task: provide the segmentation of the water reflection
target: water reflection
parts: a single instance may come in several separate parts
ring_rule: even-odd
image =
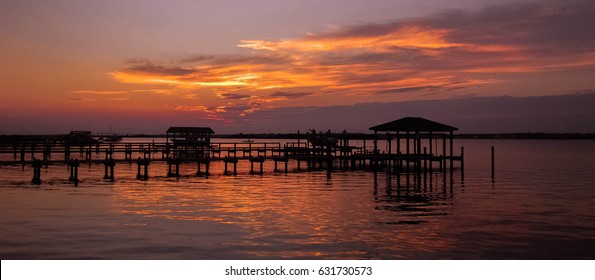
[[[239,166],[239,176],[222,176],[223,165],[213,164],[210,177],[182,176],[178,178],[167,178],[167,165],[152,164],[150,181],[136,181],[136,166],[119,165],[116,170],[116,182],[104,182],[102,166],[81,169],[79,188],[68,182],[64,166],[50,166],[42,171],[43,185],[30,185],[31,167],[6,167],[0,179],[0,245],[0,255],[4,258],[128,258],[133,259],[162,258],[192,259],[319,258],[408,258],[423,259],[454,258],[593,258],[592,247],[595,242],[595,177],[593,156],[578,148],[570,160],[560,162],[561,154],[572,153],[571,149],[556,151],[550,142],[530,147],[539,150],[539,158],[528,154],[499,168],[497,184],[491,181],[489,165],[481,166],[481,160],[473,158],[486,148],[480,144],[468,147],[468,168],[464,174],[435,172],[420,175],[357,171],[335,172],[318,171],[279,173],[265,172],[264,176],[248,175],[248,166]],[[196,165],[181,165],[180,174],[196,174]],[[525,152],[527,144],[506,147],[514,155]],[[501,154],[502,162],[506,162],[507,154]],[[265,171],[274,168],[265,164]]]
[[[438,238],[434,235],[441,227],[440,217],[448,214],[451,207],[449,201],[454,198],[453,179],[442,181],[441,174],[411,178],[368,172],[334,172],[318,171],[307,173],[294,173],[269,176],[213,176],[208,179],[203,178],[185,177],[115,188],[114,208],[123,214],[140,215],[150,223],[158,223],[163,220],[179,221],[182,227],[187,223],[213,222],[229,225],[239,226],[241,238],[232,242],[236,246],[242,246],[242,253],[259,257],[306,258],[352,258],[391,257],[424,245],[424,250],[434,250],[450,245],[452,240],[445,237]],[[218,240],[222,243],[230,244],[230,240]],[[437,182],[445,182],[442,187]],[[445,185],[449,181],[450,188]]]

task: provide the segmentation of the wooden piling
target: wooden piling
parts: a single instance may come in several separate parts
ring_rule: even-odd
[[[259,168],[260,166],[259,173],[261,176],[263,173],[263,163],[265,159],[265,158],[261,156],[256,156],[258,157],[250,157],[249,160],[251,165],[250,174],[255,174],[254,169],[254,162],[260,163],[259,164]]]
[[[491,146],[491,177],[494,182],[495,179],[495,151],[494,146]]]
[[[104,174],[104,179],[107,180],[114,181],[114,174],[115,160],[111,158],[106,158],[104,162],[105,171]]]
[[[137,175],[137,179],[140,180],[148,180],[149,176],[148,175],[148,165],[150,164],[150,160],[146,158],[145,159],[138,157],[137,162],[138,170]],[[144,171],[141,175],[141,167],[144,167],[143,170]]]
[[[226,176],[228,173],[228,163],[232,163],[233,165],[233,175],[237,175],[237,165],[238,159],[235,157],[226,156],[224,159],[224,166],[225,164],[224,173]]]
[[[178,159],[169,159],[167,160],[168,166],[168,170],[167,177],[179,177],[179,170],[180,160]],[[171,170],[173,165],[175,168],[175,172]]]
[[[78,169],[80,165],[80,163],[78,159],[71,159],[68,163],[70,169],[70,173],[69,180],[70,181],[75,183],[75,187],[77,185],[79,180],[78,177]]]
[[[464,174],[464,148],[465,147],[461,146],[461,150],[460,161],[461,166],[460,167],[462,174]]]
[[[203,159],[197,160],[197,169],[196,176],[200,176],[205,175],[207,176],[210,175],[209,172],[210,161],[209,158],[205,158]],[[204,164],[205,166],[205,172],[204,175],[201,171],[201,164]]]
[[[38,185],[42,184],[41,183],[41,168],[43,165],[42,161],[34,158],[33,161],[33,173],[32,183]]]

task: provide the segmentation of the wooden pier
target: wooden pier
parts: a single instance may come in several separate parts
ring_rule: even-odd
[[[116,180],[115,168],[120,164],[137,164],[137,180],[149,180],[149,166],[156,162],[167,163],[167,170],[157,171],[170,177],[180,177],[180,165],[197,164],[195,176],[209,176],[212,162],[224,162],[224,175],[237,175],[237,166],[240,161],[250,162],[250,174],[264,175],[264,162],[270,161],[274,162],[273,172],[289,172],[289,162],[295,163],[298,171],[326,170],[328,172],[335,170],[360,170],[383,171],[397,174],[402,172],[420,174],[431,172],[454,172],[455,162],[459,162],[458,169],[464,172],[464,150],[461,146],[460,155],[454,155],[452,132],[455,128],[447,126],[428,126],[425,122],[412,132],[407,126],[404,137],[399,132],[402,127],[384,125],[373,127],[374,133],[373,148],[368,147],[365,139],[362,145],[351,145],[354,141],[348,138],[345,132],[338,136],[314,131],[305,139],[288,139],[282,142],[211,142],[210,135],[213,131],[209,128],[170,128],[165,143],[153,142],[108,143],[95,141],[87,143],[74,143],[67,141],[34,141],[26,140],[0,143],[0,167],[8,165],[33,166],[33,184],[41,184],[42,180],[40,169],[52,165],[67,165],[69,169],[69,180],[76,185],[79,181],[78,169],[81,164],[104,165],[104,179],[110,181]],[[396,137],[386,134],[386,149],[379,149],[379,137],[377,131],[397,131]],[[447,149],[447,138],[449,138],[449,149]],[[442,149],[438,148],[441,139]]]
[[[104,165],[104,179],[112,181],[116,179],[114,170],[118,164],[136,164],[138,168],[137,180],[149,180],[149,166],[157,161],[167,163],[168,169],[164,173],[170,177],[180,176],[180,164],[196,164],[197,168],[195,175],[200,176],[210,175],[210,165],[214,162],[224,162],[224,175],[237,174],[237,166],[240,161],[250,162],[250,174],[262,175],[264,162],[274,162],[273,172],[289,172],[288,165],[293,161],[297,167],[297,171],[326,170],[371,170],[378,171],[423,173],[431,170],[440,171],[452,170],[454,162],[460,162],[459,169],[464,167],[463,149],[460,155],[433,154],[424,149],[419,153],[408,153],[404,151],[391,152],[366,149],[362,146],[340,146],[323,149],[313,147],[305,141],[283,143],[279,142],[225,143],[213,143],[207,148],[201,149],[199,157],[191,156],[180,156],[186,153],[173,153],[171,146],[165,143],[146,142],[142,143],[96,143],[89,145],[73,146],[56,143],[5,145],[0,145],[0,167],[9,165],[34,166],[33,183],[39,184],[42,180],[39,170],[50,165],[67,165],[69,169],[69,182],[78,183],[78,167],[83,164],[96,165]]]

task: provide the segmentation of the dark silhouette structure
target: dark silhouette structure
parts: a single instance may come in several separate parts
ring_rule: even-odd
[[[171,148],[174,158],[185,158],[189,157],[196,158],[204,157],[204,151],[211,146],[210,145],[211,136],[214,132],[210,127],[170,127],[166,132],[166,142],[169,149],[170,141],[171,139]]]
[[[463,149],[460,157],[455,157],[453,153],[453,132],[459,128],[418,117],[406,117],[369,128],[374,131],[375,138],[378,139],[378,132],[387,132],[387,145],[388,143],[387,154],[392,155],[392,142],[393,138],[390,132],[395,132],[397,146],[396,151],[397,156],[404,159],[408,162],[413,161],[418,164],[420,160],[429,159],[431,165],[431,161],[440,161],[441,166],[449,159],[451,171],[453,169],[453,160],[458,160],[463,161]],[[432,140],[437,139],[442,139],[442,155],[438,157],[434,154],[438,149],[437,140],[435,149]],[[401,150],[401,140],[404,135],[405,143],[405,154]],[[428,145],[422,149],[422,138],[428,138]],[[377,140],[374,140],[374,153],[378,154]],[[446,146],[447,138],[449,138],[449,154],[447,155],[447,150]],[[426,148],[430,148],[428,153]],[[416,167],[421,167],[416,163]]]
[[[0,165],[32,164],[34,168],[32,183],[41,184],[41,165],[64,164],[69,166],[70,174],[69,181],[78,184],[78,168],[81,163],[95,164],[104,164],[104,180],[114,181],[115,165],[121,163],[132,163],[137,155],[137,180],[149,180],[148,167],[154,162],[167,162],[167,177],[180,177],[180,164],[197,163],[196,176],[209,176],[210,164],[215,161],[222,161],[225,167],[224,174],[228,174],[228,165],[233,165],[233,175],[237,174],[237,165],[240,160],[250,161],[250,174],[263,174],[264,161],[274,160],[274,171],[279,172],[278,163],[282,163],[287,173],[289,161],[294,161],[299,172],[303,163],[307,163],[307,171],[327,169],[329,177],[337,162],[339,170],[360,169],[400,174],[401,170],[419,177],[432,172],[432,162],[439,162],[440,171],[445,172],[449,160],[451,174],[453,170],[453,161],[460,161],[461,172],[463,172],[463,147],[460,156],[453,155],[453,133],[457,128],[421,118],[408,117],[379,125],[370,128],[375,134],[349,134],[345,131],[338,133],[310,131],[305,137],[308,141],[303,141],[303,134],[297,133],[297,137],[284,142],[257,142],[253,141],[229,142],[210,142],[214,131],[208,127],[170,127],[166,132],[166,142],[157,142],[111,143],[96,141],[78,141],[77,146],[67,141],[61,141],[62,137],[13,137],[9,143],[0,143],[0,154],[13,154],[13,160],[0,160]],[[94,139],[90,132],[73,133],[81,139]],[[363,140],[363,145],[349,145],[352,138]],[[378,140],[386,140],[387,149],[378,149]],[[366,140],[374,140],[373,151],[366,144]],[[63,154],[63,159],[50,159],[59,154]],[[43,159],[39,160],[34,157],[39,154],[43,154]],[[26,154],[30,154],[33,160],[26,160]],[[105,158],[99,158],[100,153],[105,153]],[[396,149],[392,146],[396,137]],[[451,141],[447,151],[447,139]],[[438,148],[441,139],[443,148]],[[378,132],[387,132],[379,136]]]

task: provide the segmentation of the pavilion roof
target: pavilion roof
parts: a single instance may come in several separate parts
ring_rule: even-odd
[[[165,132],[168,133],[183,133],[202,134],[212,134],[215,132],[209,127],[171,127]]]
[[[371,130],[376,131],[401,131],[408,132],[406,131],[421,132],[450,132],[458,130],[458,128],[440,123],[422,118],[418,117],[407,117],[389,122],[368,128]]]

